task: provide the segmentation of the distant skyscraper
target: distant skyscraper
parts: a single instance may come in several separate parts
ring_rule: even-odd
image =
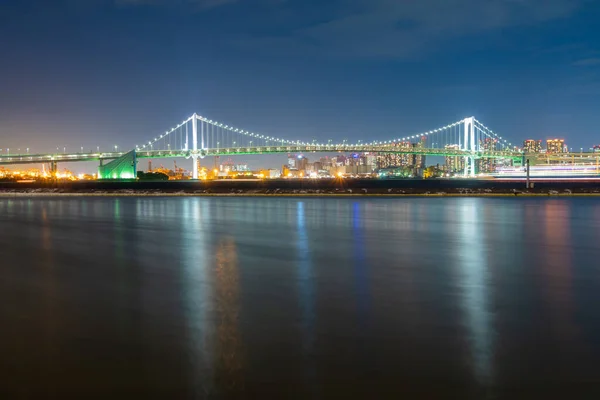
[[[412,166],[414,162],[414,158],[412,154],[392,153],[382,153],[377,156],[376,163],[378,168],[402,167],[403,166]],[[398,151],[406,151],[412,149],[412,144],[409,142],[398,142],[393,144],[394,147],[398,148]]]
[[[365,155],[366,161],[366,165],[375,169],[377,161],[377,156],[373,153],[368,153]]]
[[[450,174],[457,173],[464,173],[465,163],[464,157],[460,156],[445,156],[445,172]],[[447,145],[444,147],[449,150],[461,150],[461,146],[457,144]]]
[[[297,164],[296,157],[297,156],[288,154],[288,163],[287,165],[288,169],[297,169]]]
[[[412,163],[415,168],[419,168],[423,169],[425,168],[426,160],[426,156],[424,155],[413,155],[413,161]],[[422,136],[419,142],[414,144],[413,143],[413,148],[418,149],[424,149],[426,146],[426,142],[427,138],[426,136]]]
[[[307,168],[309,159],[302,155],[298,155],[296,158],[296,166],[299,171],[305,171]]]
[[[566,152],[566,145],[563,139],[549,139],[546,141],[547,145],[547,152],[550,153],[561,153]]]
[[[542,150],[542,141],[540,140],[528,139],[523,142],[523,151],[527,153],[540,153]]]
[[[476,160],[477,170],[478,173],[491,173],[495,171],[495,158],[481,158]],[[487,152],[494,151],[497,143],[497,139],[487,138],[480,142],[480,151]]]

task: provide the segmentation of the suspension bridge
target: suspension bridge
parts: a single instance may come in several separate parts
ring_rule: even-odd
[[[226,156],[289,153],[325,153],[350,152],[390,153],[464,158],[464,176],[475,176],[475,160],[483,158],[523,159],[524,153],[473,117],[465,118],[459,121],[425,132],[383,140],[361,141],[353,142],[328,140],[315,141],[292,140],[256,133],[231,126],[195,114],[171,129],[126,152],[87,152],[43,154],[0,154],[0,164],[23,164],[46,163],[55,171],[58,162],[72,162],[95,161],[100,163],[100,177],[107,179],[126,179],[135,177],[135,164],[137,159],[170,158],[186,158],[192,161],[192,179],[198,179],[198,160],[210,156]]]

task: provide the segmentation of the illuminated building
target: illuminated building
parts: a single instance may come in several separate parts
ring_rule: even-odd
[[[546,147],[548,153],[561,153],[566,152],[566,145],[563,139],[548,139],[546,142],[547,146]]]
[[[325,170],[327,170],[331,168],[331,159],[328,157],[321,157],[319,161],[321,164],[321,168]]]
[[[479,173],[489,173],[494,172],[496,167],[495,164],[495,160],[492,158],[481,158],[476,160],[476,171]],[[487,138],[480,142],[480,151],[487,152],[494,151],[497,143],[497,139]]]
[[[365,153],[366,165],[373,168],[371,169],[373,169],[376,167],[377,163],[377,158],[376,154],[372,153]]]
[[[444,168],[445,172],[450,174],[457,173],[463,173],[465,168],[465,161],[464,157],[460,156],[445,156],[445,164]],[[446,145],[445,148],[451,150],[461,150],[460,145],[456,144],[451,145]]]
[[[233,171],[240,172],[245,172],[250,171],[250,169],[247,164],[237,164],[236,166],[235,164]]]
[[[523,151],[527,153],[540,153],[542,150],[542,141],[540,140],[528,139],[523,142]]]
[[[385,153],[377,156],[376,161],[377,168],[381,169],[383,168],[406,167],[410,167],[418,169],[421,169],[425,167],[426,158],[424,155],[405,153]],[[426,137],[422,137],[418,143],[402,142],[393,143],[392,145],[398,149],[398,151],[409,151],[415,149],[421,149],[425,147],[425,143]]]
[[[222,172],[246,172],[250,171],[250,169],[247,164],[234,164],[233,160],[229,159],[219,166],[219,171]]]
[[[413,166],[416,168],[425,169],[426,157],[425,155],[413,155]],[[426,147],[426,142],[427,138],[426,136],[422,136],[419,143],[413,144],[412,146],[413,148],[422,149]]]
[[[297,158],[296,164],[296,168],[300,171],[306,171],[308,164],[308,158],[307,158],[302,155],[299,155],[295,158]]]
[[[384,153],[378,155],[376,163],[379,169],[395,167],[408,166],[412,166],[413,161],[413,157],[411,154],[393,153]],[[399,150],[397,151],[405,151],[411,148],[412,144],[409,142],[399,142],[391,144]]]
[[[288,160],[287,167],[290,169],[297,169],[296,158],[294,155],[289,155],[288,153]]]

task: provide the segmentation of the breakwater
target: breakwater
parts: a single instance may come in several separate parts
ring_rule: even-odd
[[[85,181],[50,183],[37,182],[21,183],[6,182],[0,183],[0,193],[45,194],[59,193],[70,194],[94,194],[171,195],[176,194],[199,195],[233,195],[237,194],[252,195],[424,195],[486,195],[529,194],[535,195],[570,194],[600,194],[600,181],[557,181],[535,182],[534,188],[526,189],[524,182],[514,181],[446,179],[424,180],[387,180],[365,179],[309,180],[282,180],[230,180],[196,181]]]

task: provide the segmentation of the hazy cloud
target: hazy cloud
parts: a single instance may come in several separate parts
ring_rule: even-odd
[[[596,66],[600,65],[600,57],[590,57],[592,58],[587,58],[578,60],[573,63],[574,66]]]
[[[291,30],[284,34],[250,39],[239,39],[243,45],[256,47],[258,49],[268,46],[277,46],[283,53],[313,51],[341,56],[362,57],[407,57],[427,50],[446,39],[476,34],[488,31],[517,26],[533,25],[570,16],[584,4],[586,0],[432,0],[411,1],[390,0],[345,0],[340,2],[337,14],[328,21]],[[295,1],[289,1],[281,7],[293,5]]]
[[[122,6],[138,6],[151,5],[188,6],[196,8],[211,8],[233,3],[237,2],[239,0],[114,0],[115,4]]]

